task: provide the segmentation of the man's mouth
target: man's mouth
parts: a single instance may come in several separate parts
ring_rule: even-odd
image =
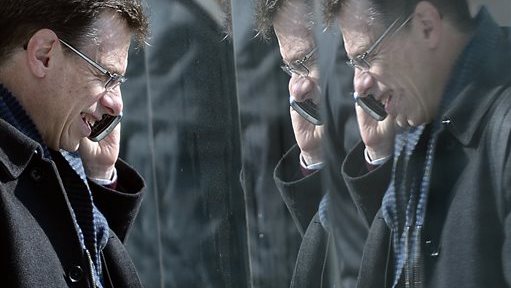
[[[392,99],[392,95],[388,94],[386,95],[384,95],[377,100],[383,106],[387,112],[388,114],[388,109],[389,103],[390,103]]]
[[[82,121],[92,130],[96,122],[96,119],[92,115],[85,113],[82,112],[81,115]]]

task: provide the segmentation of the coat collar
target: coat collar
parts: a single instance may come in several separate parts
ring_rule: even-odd
[[[35,125],[19,102],[11,93],[7,88],[0,84],[0,138],[5,140],[0,142],[0,168],[7,172],[12,179],[19,177],[28,164],[33,154],[38,153],[48,159],[49,155],[49,150],[43,143],[42,139]]]
[[[453,134],[458,140],[458,141],[464,145],[471,143],[477,132],[480,126],[484,123],[483,119],[492,105],[500,94],[499,91],[502,91],[503,85],[490,88],[485,88],[477,87],[477,84],[473,83],[461,92],[452,104],[451,108],[441,117],[443,126]]]
[[[492,104],[500,94],[503,88],[508,86],[511,82],[510,56],[511,46],[503,28],[498,26],[489,15],[484,7],[478,14],[478,25],[470,42],[462,54],[455,70],[454,78],[467,78],[467,82],[444,111],[441,118],[443,126],[448,130],[464,145],[468,145],[472,141]]]
[[[24,170],[25,170],[34,154],[42,155],[42,148],[38,143],[15,128],[2,119],[0,119],[0,139],[3,139],[0,142],[0,167],[7,173],[9,178],[14,179],[19,177]]]

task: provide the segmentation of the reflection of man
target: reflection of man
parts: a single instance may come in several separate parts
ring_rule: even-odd
[[[0,131],[2,140],[0,144],[0,217],[2,221],[0,225],[0,272],[7,287],[65,287],[76,285],[83,287],[139,287],[140,282],[122,243],[126,236],[140,203],[143,180],[125,163],[117,159],[120,136],[120,126],[98,143],[87,139],[104,115],[118,116],[123,108],[119,85],[126,80],[123,75],[127,65],[128,48],[133,35],[142,43],[146,33],[147,23],[139,1],[6,1],[0,13],[2,42],[0,50]]]
[[[356,212],[350,199],[343,204],[342,212],[336,215],[348,219],[353,219],[346,230],[348,234],[336,235],[335,243],[343,264],[331,275],[325,273],[329,261],[334,262],[333,258],[325,260],[328,254],[334,255],[334,250],[328,251],[328,244],[332,229],[324,230],[326,214],[317,211],[325,189],[319,172],[324,166],[324,157],[321,141],[324,137],[324,127],[314,125],[291,107],[290,112],[297,145],[290,150],[281,160],[275,170],[275,180],[303,238],[292,278],[291,287],[329,287],[330,275],[340,278],[342,287],[352,287],[355,282],[366,231],[356,216]],[[279,42],[280,52],[284,63],[282,69],[290,75],[289,88],[290,97],[301,103],[309,101],[319,105],[320,99],[318,49],[314,39],[312,23],[313,15],[312,1],[296,0],[280,1],[278,6],[273,6],[266,1],[259,2],[258,9],[260,33],[264,34],[272,25]],[[341,183],[342,191],[334,191],[341,194],[347,194],[345,185]],[[343,182],[339,174],[336,182]],[[338,95],[340,91],[329,91]],[[350,111],[353,107],[350,101]],[[343,146],[337,148],[343,151]],[[342,134],[338,137],[346,137]]]
[[[511,283],[511,259],[510,172],[511,91],[509,87],[511,51],[507,34],[492,19],[486,10],[481,10],[475,19],[471,17],[465,1],[373,1],[348,0],[344,1],[332,1],[330,11],[338,16],[347,53],[355,70],[354,82],[355,90],[362,98],[372,94],[385,108],[389,115],[388,120],[377,122],[357,108],[357,113],[364,143],[356,147],[348,156],[343,167],[344,175],[365,221],[372,224],[364,252],[358,283],[358,287],[509,287]],[[393,159],[367,173],[367,160],[384,158],[394,153]],[[394,138],[393,120],[400,128]]]
[[[150,5],[151,17],[150,21],[151,33],[150,45],[138,52],[133,49],[127,74],[129,80],[123,93],[126,115],[123,121],[123,142],[121,155],[137,168],[147,181],[147,188],[154,196],[145,197],[128,243],[128,249],[134,260],[142,282],[147,287],[243,287],[246,282],[244,263],[244,233],[240,232],[244,224],[243,196],[239,181],[240,159],[238,115],[232,43],[224,39],[222,1],[212,0],[151,0]]]

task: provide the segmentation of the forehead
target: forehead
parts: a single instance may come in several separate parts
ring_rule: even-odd
[[[354,4],[347,4],[346,6],[337,16],[340,29],[342,33],[345,48],[348,55],[351,58],[364,52],[375,42],[380,35],[379,34],[383,30],[381,25],[377,19],[378,18],[376,14],[366,7],[366,5],[353,3]],[[360,1],[360,3],[365,1]]]
[[[312,30],[313,25],[311,16],[312,12],[310,6],[306,5],[303,0],[292,0],[286,2],[276,15],[273,21],[273,25],[279,44],[282,57],[286,60],[292,61],[302,57],[315,47],[315,42]]]
[[[123,46],[126,42],[130,42],[131,38],[131,33],[124,19],[123,19],[115,13],[111,12],[103,12],[98,19],[94,24],[94,28],[97,32],[96,44],[105,48],[116,49],[114,48]]]
[[[96,38],[85,48],[102,64],[114,69],[118,72],[124,69],[126,65],[124,62],[127,55],[131,39],[131,33],[123,19],[122,19],[114,13],[104,12],[98,19],[94,25],[94,29],[96,29]]]

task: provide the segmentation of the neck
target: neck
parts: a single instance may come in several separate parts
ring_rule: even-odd
[[[12,57],[2,64],[0,68],[0,83],[8,90],[12,93],[12,94],[24,108],[28,111],[25,103],[27,102],[26,95],[29,95],[30,91],[30,85],[24,83],[29,83],[26,79],[25,75],[29,75],[25,69],[28,68],[24,65],[18,65],[26,59],[21,57],[20,53],[15,53]]]
[[[44,100],[37,96],[43,95],[44,88],[36,81],[38,79],[30,78],[32,74],[28,71],[27,72],[28,67],[22,63],[27,60],[21,57],[21,52],[13,55],[11,59],[0,67],[0,82],[13,96],[23,108],[35,125],[38,131],[41,135],[45,134],[40,125],[47,118],[46,109],[41,108],[41,104],[44,104]]]
[[[454,69],[462,53],[472,37],[472,32],[462,33],[449,25],[445,25],[448,27],[443,35],[442,43],[435,52],[435,59],[436,59],[432,75],[433,83],[438,83],[438,85],[431,85],[438,88],[432,92],[434,101],[433,105],[435,106],[433,118],[437,117],[438,110],[442,97],[449,82],[453,76]]]

